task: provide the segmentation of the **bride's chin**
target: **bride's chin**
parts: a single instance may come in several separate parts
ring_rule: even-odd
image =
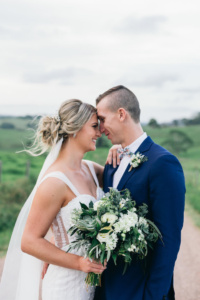
[[[91,151],[95,151],[96,150],[96,146],[94,146],[89,148],[84,152],[86,153]]]
[[[96,149],[96,145],[92,146],[90,151],[95,151]]]

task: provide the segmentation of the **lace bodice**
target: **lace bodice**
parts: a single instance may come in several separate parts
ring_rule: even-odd
[[[88,205],[91,201],[95,202],[103,197],[103,192],[101,188],[100,189],[99,184],[93,165],[94,164],[90,161],[85,161],[87,164],[95,182],[97,187],[96,192],[96,198],[90,195],[84,194],[80,194],[78,191],[64,173],[58,171],[47,174],[42,180],[41,182],[50,177],[54,177],[59,179],[63,181],[69,187],[76,197],[71,200],[67,205],[61,208],[54,220],[52,224],[52,229],[55,241],[55,245],[60,248],[66,250],[66,246],[75,239],[75,235],[71,236],[67,233],[69,229],[71,226],[71,212],[76,208],[80,208],[80,202],[85,204]]]

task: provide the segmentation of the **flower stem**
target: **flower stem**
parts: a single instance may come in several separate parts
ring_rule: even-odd
[[[88,273],[85,279],[85,281],[88,287],[89,285],[92,286],[101,286],[101,274],[96,274],[92,272]]]

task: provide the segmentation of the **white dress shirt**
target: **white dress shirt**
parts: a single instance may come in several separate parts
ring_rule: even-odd
[[[131,159],[132,158],[125,155],[122,159],[118,168],[114,175],[113,180],[113,187],[116,188],[117,188],[118,185],[129,163]],[[141,136],[128,146],[127,146],[131,152],[135,153],[144,140],[147,138],[147,135],[145,131]]]

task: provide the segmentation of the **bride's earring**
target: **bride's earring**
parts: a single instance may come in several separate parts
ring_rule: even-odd
[[[74,139],[76,137],[76,133],[74,133],[73,136]]]

